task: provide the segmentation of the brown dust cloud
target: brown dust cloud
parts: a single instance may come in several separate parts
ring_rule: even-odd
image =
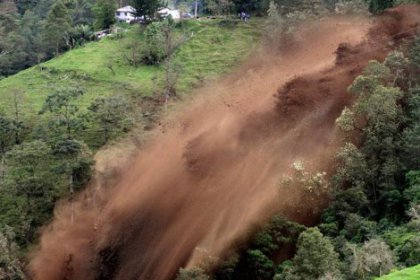
[[[207,258],[221,259],[232,249],[244,242],[253,230],[275,213],[305,224],[314,224],[324,202],[311,200],[298,189],[282,187],[280,179],[290,173],[290,167],[296,160],[303,161],[308,170],[328,171],[333,165],[334,153],[340,144],[334,124],[342,109],[354,101],[346,89],[355,77],[360,74],[369,61],[375,59],[381,61],[406,38],[412,37],[419,21],[420,11],[419,7],[409,6],[390,10],[377,19],[334,17],[321,20],[297,31],[295,42],[285,45],[279,52],[277,46],[269,46],[257,51],[232,74],[197,91],[193,100],[167,116],[165,131],[160,128],[156,129],[155,135],[123,165],[111,183],[103,183],[98,179],[79,195],[73,206],[65,201],[56,206],[54,220],[42,230],[38,246],[30,255],[29,278],[37,280],[144,279],[159,280],[174,279],[180,267],[192,267],[200,264]],[[73,208],[74,223],[70,217]]]

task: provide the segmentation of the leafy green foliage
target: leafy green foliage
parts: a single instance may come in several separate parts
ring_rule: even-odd
[[[248,250],[247,253],[247,259],[249,263],[249,267],[252,268],[254,279],[261,280],[266,279],[270,279],[274,274],[274,264],[264,253],[259,250]]]
[[[86,116],[87,120],[92,123],[91,128],[96,124],[99,128],[99,132],[100,136],[98,140],[98,146],[107,143],[111,139],[121,134],[120,133],[128,131],[133,125],[134,119],[130,117],[130,113],[133,109],[124,96],[112,96],[110,97],[96,99],[88,108],[89,112]]]
[[[111,25],[115,23],[115,12],[117,8],[117,2],[113,0],[98,0],[93,7],[93,11],[95,15],[95,19],[94,26],[96,30],[108,29]]]
[[[52,160],[49,147],[43,141],[32,141],[15,147],[4,155],[4,163],[5,175],[0,185],[1,191],[1,200],[6,203],[1,204],[1,211],[4,215],[0,225],[8,225],[14,227],[19,244],[25,244],[32,241],[36,227],[42,225],[49,216],[48,211],[52,210],[53,202],[56,197],[55,189],[56,187],[53,182],[57,182],[57,176],[52,172],[51,167]],[[20,213],[13,209],[13,203]],[[16,198],[16,202],[14,204],[12,198]]]
[[[0,116],[0,154],[2,154],[10,147],[14,144],[14,136],[16,129],[16,127],[13,121],[13,120],[3,116]]]
[[[200,268],[194,268],[190,269],[180,269],[179,273],[176,279],[177,280],[210,280],[210,277]]]
[[[6,226],[5,228],[0,228],[0,278],[3,279],[17,279],[15,280],[25,279],[24,271],[24,266],[19,257],[19,248],[14,241],[15,235],[11,227]]]
[[[346,263],[344,270],[348,279],[367,279],[387,273],[397,264],[412,265],[419,263],[419,245],[420,211],[418,205],[420,190],[419,186],[418,141],[417,127],[420,120],[418,106],[418,91],[415,86],[415,77],[411,75],[417,70],[413,67],[416,54],[411,53],[420,43],[416,38],[408,55],[400,52],[391,52],[384,63],[371,62],[361,76],[357,77],[349,88],[349,92],[358,96],[358,100],[353,107],[345,109],[336,123],[343,130],[357,137],[358,146],[348,142],[337,154],[338,164],[333,181],[335,192],[333,201],[323,215],[323,223],[319,226],[324,233],[334,238],[334,244],[341,257]]]
[[[300,234],[297,244],[297,251],[295,256],[293,259],[293,264],[290,268],[285,270],[282,275],[286,280],[299,279],[318,279],[324,276],[328,273],[334,274],[338,274],[339,263],[338,254],[334,251],[334,247],[328,237],[324,237],[317,228],[310,228]]]
[[[44,38],[48,43],[48,47],[55,51],[55,54],[58,55],[61,49],[65,43],[65,35],[71,28],[72,21],[68,10],[63,1],[59,0],[52,5],[47,17],[45,25]]]
[[[132,0],[131,2],[132,6],[136,9],[136,16],[144,18],[145,21],[148,22],[155,18],[155,15],[159,8],[163,7],[164,5],[163,1],[159,0]]]
[[[394,266],[394,256],[392,252],[387,244],[380,240],[372,239],[367,242],[361,247],[351,246],[350,247],[352,251],[351,264],[351,272],[355,275],[355,279],[370,279],[374,276],[381,276],[386,274],[390,272]]]
[[[76,115],[79,109],[76,103],[75,104],[76,99],[83,95],[84,90],[78,87],[67,87],[65,88],[58,88],[52,93],[48,96],[40,113],[50,112],[56,116],[56,118],[53,125],[59,129],[64,127],[64,131],[59,131],[58,134],[64,133],[70,138],[73,136],[74,132],[80,124],[78,118],[77,120]]]

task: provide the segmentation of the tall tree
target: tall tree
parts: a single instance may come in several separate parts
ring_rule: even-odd
[[[58,55],[61,49],[65,43],[65,39],[66,33],[70,30],[72,22],[69,12],[62,0],[58,0],[58,1],[54,3],[49,11],[45,26],[45,31],[44,36],[48,44],[48,47],[55,50],[55,54]]]
[[[165,3],[161,0],[132,0],[132,5],[136,10],[136,16],[140,17],[144,17],[145,22],[149,22],[155,18],[156,12],[157,12],[159,8],[165,7]]]
[[[359,279],[365,280],[370,279],[375,276],[382,276],[390,272],[394,265],[394,260],[395,258],[393,253],[387,244],[380,240],[372,239],[365,243],[362,247],[358,247],[353,245],[349,245],[352,252],[351,266],[351,270],[355,275]]]
[[[74,221],[74,211],[73,206],[75,190],[76,192],[76,187],[81,185],[75,183],[76,176],[82,174],[84,178],[80,178],[84,184],[90,176],[90,168],[93,163],[90,152],[87,146],[82,142],[77,140],[71,139],[64,139],[56,142],[53,147],[52,150],[53,155],[60,161],[57,170],[60,173],[64,174],[67,179],[68,192],[70,196],[71,208],[72,208],[71,217],[71,223],[75,222]]]
[[[91,0],[73,0],[72,4],[71,13],[72,20],[74,25],[84,24],[85,25],[92,25],[94,17],[93,8],[95,1]]]
[[[334,248],[329,238],[323,236],[317,228],[310,228],[300,234],[297,244],[297,251],[295,256],[293,259],[293,265],[290,270],[286,270],[284,273],[284,279],[297,279],[314,280],[323,277],[327,274],[339,274],[338,270],[339,264],[338,255],[334,250]]]
[[[24,41],[25,52],[27,53],[27,60],[28,66],[37,64],[41,62],[45,57],[45,52],[43,40],[44,27],[42,19],[37,14],[32,11],[27,11],[23,16],[20,22],[20,31]]]
[[[4,160],[5,178],[3,182],[0,186],[0,193],[5,195],[12,194],[14,197],[16,207],[22,207],[21,212],[17,220],[13,216],[3,216],[6,220],[5,222],[16,229],[20,229],[18,233],[22,244],[27,244],[33,241],[36,227],[40,226],[49,218],[56,195],[54,188],[59,180],[51,170],[51,151],[44,141],[26,142],[13,148],[4,155]],[[1,211],[8,211],[11,209],[5,204],[1,204]],[[20,204],[22,197],[24,205]]]
[[[88,119],[89,121],[93,121],[92,126],[97,125],[99,126],[99,137],[97,137],[99,142],[98,145],[102,145],[108,142],[112,138],[116,136],[120,133],[128,129],[133,125],[133,121],[130,115],[131,108],[126,98],[118,96],[114,96],[116,97],[99,98],[94,101],[88,109],[89,110]]]
[[[19,248],[15,241],[15,234],[10,226],[5,226],[4,229],[0,227],[0,279],[17,279],[15,280],[25,279],[24,270],[24,266],[19,257]]]
[[[111,25],[115,23],[115,13],[117,8],[117,4],[115,0],[98,0],[93,7],[93,11],[95,15],[95,17],[94,26],[96,30],[108,29]]]
[[[4,153],[7,149],[8,148],[13,145],[14,141],[13,142],[14,130],[14,126],[12,120],[4,116],[0,116],[0,155]]]
[[[76,115],[79,110],[76,100],[84,93],[83,89],[76,87],[71,87],[62,87],[57,89],[52,93],[48,96],[40,112],[41,114],[49,112],[55,115],[55,121],[54,125],[58,128],[64,128],[64,132],[67,138],[72,138],[73,134],[79,123]]]

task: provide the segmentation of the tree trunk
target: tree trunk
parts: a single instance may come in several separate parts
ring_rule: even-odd
[[[195,3],[195,19],[197,19],[198,13],[198,0],[196,0]]]

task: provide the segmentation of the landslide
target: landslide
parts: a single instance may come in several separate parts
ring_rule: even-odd
[[[372,59],[383,60],[389,51],[397,47],[403,39],[414,36],[419,20],[420,10],[412,5],[390,10],[372,23],[368,19],[336,17],[324,19],[299,30],[296,42],[281,48],[281,52],[273,51],[275,46],[266,46],[247,61],[241,68],[224,79],[199,90],[195,98],[165,120],[165,126],[157,130],[155,136],[124,165],[119,167],[119,174],[108,184],[99,178],[81,194],[73,205],[64,201],[56,208],[54,220],[44,229],[37,249],[32,252],[29,270],[30,277],[41,280],[64,279],[163,279],[173,279],[180,267],[194,267],[209,258],[223,258],[231,248],[245,241],[250,232],[276,212],[304,224],[314,224],[326,200],[322,198],[315,200],[300,188],[286,188],[279,183],[283,177],[289,175],[291,163],[301,159],[310,171],[329,170],[333,167],[333,155],[339,145],[334,124],[342,109],[354,101],[345,89]],[[73,224],[70,217],[73,210],[75,215]]]

